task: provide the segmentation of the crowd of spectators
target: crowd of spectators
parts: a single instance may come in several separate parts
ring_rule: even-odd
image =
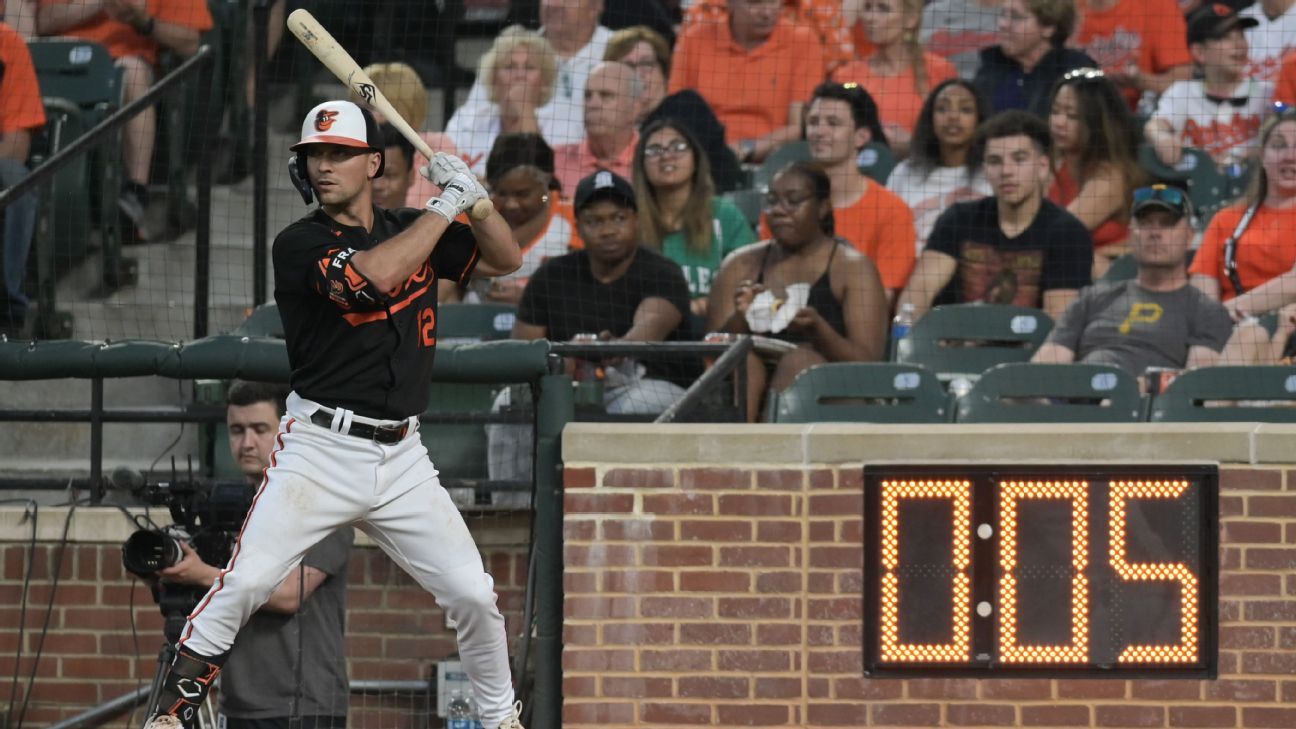
[[[460,154],[486,183],[524,253],[526,265],[511,277],[473,289],[445,287],[442,300],[519,305],[518,335],[679,338],[752,331],[765,294],[800,307],[764,333],[792,344],[781,358],[749,362],[750,412],[757,413],[766,387],[785,388],[797,372],[819,362],[876,360],[886,353],[886,324],[903,304],[919,316],[939,303],[1007,303],[1038,308],[1063,325],[1040,355],[1050,361],[1086,358],[1089,319],[1104,321],[1102,343],[1123,335],[1156,343],[1158,366],[1182,368],[1224,361],[1279,361],[1296,320],[1296,248],[1282,233],[1296,227],[1296,116],[1274,105],[1296,101],[1296,0],[653,0],[652,18],[674,17],[669,37],[593,0],[541,0],[538,31],[513,24],[498,35],[480,60],[474,85],[442,130],[429,129],[424,81],[404,63],[377,63],[367,70],[435,150]],[[189,54],[212,20],[201,2],[31,0],[31,33],[72,35],[104,43],[126,72],[124,101],[146,90],[160,49]],[[1199,210],[1145,196],[1166,168],[1182,173],[1189,148],[1203,150],[1229,180],[1252,180],[1244,199]],[[634,311],[608,313],[623,254],[673,264],[686,288],[637,299]],[[416,172],[426,161],[393,133],[381,199],[417,206],[435,190]],[[146,200],[154,119],[141,114],[126,133],[124,211]],[[12,158],[8,133],[41,125],[39,110],[20,115],[8,101],[24,84],[6,72],[0,161]],[[1132,262],[1134,277],[1117,283],[1103,278],[1121,258]],[[873,173],[866,162],[883,152],[899,163],[888,174]],[[6,214],[6,266],[18,259],[8,219],[22,216],[14,207]],[[1221,341],[1214,310],[1221,305],[1235,325]],[[1167,312],[1155,322],[1130,313],[1149,310],[1149,297]],[[10,318],[23,296],[5,275]],[[761,201],[759,215],[737,203],[746,190]],[[6,70],[22,66],[9,60],[8,28],[0,27]],[[1279,312],[1277,328],[1257,325],[1257,317]],[[599,312],[586,323],[572,313],[583,306]]]

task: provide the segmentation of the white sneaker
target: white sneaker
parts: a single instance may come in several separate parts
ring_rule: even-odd
[[[522,708],[522,703],[518,701],[513,704],[511,716],[507,718],[499,725],[499,729],[525,729],[520,719]],[[147,729],[153,729],[151,726]]]

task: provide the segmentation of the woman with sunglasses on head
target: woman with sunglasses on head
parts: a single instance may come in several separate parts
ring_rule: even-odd
[[[860,16],[874,49],[858,60],[844,65],[832,73],[832,80],[844,83],[856,83],[867,89],[877,102],[886,137],[897,157],[902,158],[908,154],[910,139],[924,101],[932,87],[957,75],[954,65],[945,58],[925,51],[920,41],[921,25],[924,7],[924,0],[862,0]]]
[[[1296,199],[1296,109],[1284,108],[1264,121],[1260,134],[1260,165],[1244,198],[1236,204],[1220,210],[1210,221],[1190,268],[1192,283],[1209,295],[1221,301],[1235,321],[1241,322],[1296,302]]]
[[[973,140],[977,126],[989,116],[988,104],[971,83],[961,79],[949,79],[937,86],[929,96],[920,114],[913,136],[909,158],[898,164],[887,180],[887,187],[901,197],[912,210],[915,224],[917,253],[921,253],[937,217],[955,203],[982,198],[991,193],[991,189],[973,152]]]
[[[707,331],[753,334],[749,311],[762,292],[772,293],[774,315],[789,297],[789,287],[799,284],[809,287],[808,298],[780,332],[756,332],[797,344],[796,348],[782,355],[770,373],[757,355],[748,357],[748,418],[754,421],[762,411],[760,405],[767,386],[779,391],[787,388],[799,372],[823,362],[874,361],[883,358],[888,309],[885,291],[874,263],[834,235],[830,183],[826,174],[809,162],[792,163],[773,177],[763,210],[773,238],[745,247],[726,257],[711,291],[707,315]]]
[[[1098,280],[1116,258],[1128,252],[1130,193],[1142,184],[1144,174],[1137,163],[1136,148],[1137,132],[1134,120],[1118,89],[1098,69],[1086,68],[1068,72],[1056,85],[1050,98],[1049,128],[1054,147],[1053,182],[1048,192],[1049,201],[1064,207],[1084,224],[1093,238],[1094,251],[1093,278]]]
[[[728,200],[715,196],[707,156],[688,128],[672,118],[650,122],[643,130],[634,156],[633,179],[639,213],[638,218],[642,244],[664,255],[681,266],[689,285],[692,314],[705,317],[711,285],[722,262],[728,254],[755,241],[755,235],[741,211]]]

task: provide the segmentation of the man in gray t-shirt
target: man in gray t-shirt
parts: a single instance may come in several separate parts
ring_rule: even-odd
[[[1191,224],[1191,207],[1186,195],[1176,188],[1158,185],[1135,190],[1131,226],[1133,255],[1138,269],[1133,280],[1099,284],[1086,288],[1069,307],[1031,361],[1051,363],[1083,362],[1115,365],[1138,377],[1149,367],[1182,369],[1215,364],[1232,331],[1232,321],[1224,307],[1187,283],[1186,254],[1193,235]]]
[[[337,530],[307,551],[298,565],[238,633],[220,677],[220,729],[289,729],[341,729],[346,726],[349,696],[344,635],[348,561],[355,534],[350,526]],[[284,413],[286,390],[279,385],[235,380],[227,394],[227,427],[231,456],[250,485],[259,486],[274,449],[279,422]],[[193,548],[184,543],[184,556],[176,564],[156,574],[165,581],[209,588],[222,576],[220,569],[203,561]]]

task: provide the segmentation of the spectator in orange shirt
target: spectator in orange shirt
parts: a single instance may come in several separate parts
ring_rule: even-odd
[[[878,102],[881,120],[889,142],[898,157],[907,156],[910,139],[924,101],[931,89],[958,74],[953,64],[943,57],[924,51],[919,39],[920,28],[923,15],[923,0],[863,0],[862,17],[874,50],[861,58],[836,70],[832,76],[835,81],[856,83],[868,90]]]
[[[1186,20],[1175,0],[1078,0],[1077,7],[1081,16],[1081,24],[1073,43],[1098,62],[1110,80],[1118,86],[1131,109],[1135,108],[1143,94],[1161,95],[1174,81],[1190,79],[1192,74],[1191,58],[1186,43]]]
[[[827,173],[831,180],[831,196],[836,234],[847,241],[876,264],[890,302],[905,285],[916,258],[915,228],[911,209],[899,196],[860,172],[857,163],[858,151],[871,141],[888,142],[879,122],[877,108],[868,92],[861,87],[828,82],[816,88],[807,111],[806,133],[812,160]]]
[[[12,187],[27,175],[26,161],[29,154],[32,131],[44,127],[45,117],[40,92],[28,48],[20,34],[7,24],[0,23],[0,189]],[[0,333],[16,337],[22,330],[29,301],[21,290],[37,214],[39,197],[32,191],[0,211],[4,221],[0,236]]]
[[[81,38],[104,45],[123,72],[123,104],[129,103],[143,96],[154,81],[158,54],[165,49],[187,58],[197,52],[201,32],[212,28],[213,22],[206,3],[198,0],[40,0],[36,28],[42,36],[66,35]],[[124,181],[119,203],[122,211],[133,226],[138,239],[147,239],[148,233],[142,229],[148,201],[148,182],[156,131],[156,111],[150,106],[126,123],[123,144]]]
[[[630,177],[635,145],[639,139],[635,123],[642,87],[633,69],[620,62],[600,62],[591,73],[585,89],[584,116],[585,139],[579,143],[560,146],[555,149],[555,173],[564,189],[574,190],[577,182],[600,169],[610,170],[622,178]]]
[[[726,128],[726,140],[742,162],[759,162],[784,143],[800,138],[803,106],[815,85],[823,79],[825,71],[824,48],[814,32],[783,17],[779,0],[728,0],[729,14],[723,21],[699,22],[686,27],[677,45],[668,90],[669,94],[688,88],[696,90],[711,106]]]
[[[1289,52],[1284,58],[1278,75],[1274,92],[1274,101],[1290,106],[1296,105],[1296,52]]]

